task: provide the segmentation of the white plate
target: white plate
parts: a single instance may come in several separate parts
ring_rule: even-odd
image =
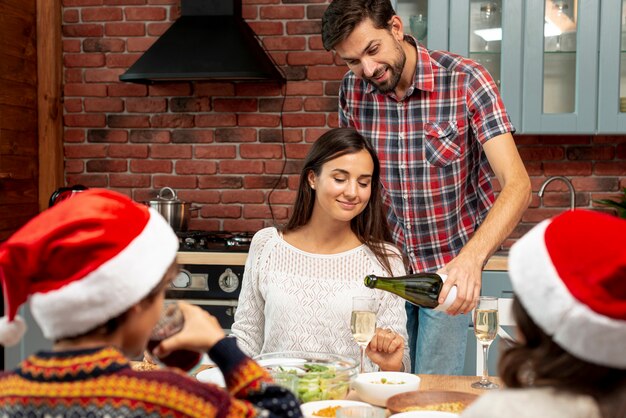
[[[206,369],[200,372],[196,375],[196,379],[202,382],[207,383],[212,383],[221,387],[226,387],[224,378],[219,368],[215,367],[214,368]]]
[[[404,412],[392,415],[390,416],[393,418],[457,418],[460,416],[452,412],[432,411],[407,411],[409,412]]]
[[[372,405],[363,402],[346,400],[325,400],[323,401],[316,401],[304,403],[301,406],[301,410],[305,418],[320,418],[317,416],[313,415],[313,413],[325,408],[333,406],[339,406],[343,407],[352,406],[370,406]]]

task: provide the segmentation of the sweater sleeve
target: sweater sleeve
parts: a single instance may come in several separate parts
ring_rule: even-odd
[[[273,232],[273,228],[267,228],[258,232],[253,238],[245,265],[242,286],[232,328],[232,333],[236,337],[240,348],[248,355],[253,357],[259,354],[263,346],[265,329],[265,299],[260,289],[259,280],[259,269],[263,252]]]

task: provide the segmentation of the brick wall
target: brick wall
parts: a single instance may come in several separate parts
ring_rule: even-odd
[[[337,126],[337,89],[346,68],[321,46],[320,20],[327,0],[244,0],[243,13],[247,21],[260,37],[289,80],[283,90],[277,85],[259,83],[185,82],[147,86],[119,82],[118,78],[179,15],[179,0],[63,0],[63,25],[66,182],[119,190],[140,201],[152,198],[160,187],[169,186],[178,190],[180,198],[203,205],[189,227],[198,229],[255,230],[272,223],[269,202],[277,222],[286,221],[295,193],[301,160],[314,140],[328,128]],[[518,136],[517,141],[536,191],[547,176],[560,174],[572,178],[577,191],[576,199],[578,206],[593,206],[592,199],[616,196],[620,187],[626,187],[626,137],[587,136]],[[512,240],[536,222],[561,211],[570,203],[564,184],[553,183],[540,206],[536,196]],[[281,105],[283,109],[284,145],[281,132]]]

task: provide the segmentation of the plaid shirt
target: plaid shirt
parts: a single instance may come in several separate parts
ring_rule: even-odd
[[[434,271],[455,257],[484,219],[495,199],[490,180],[491,171],[481,145],[491,138],[514,130],[492,78],[484,68],[473,61],[445,51],[430,51],[417,44],[417,63],[414,81],[403,98],[399,99],[394,93],[382,94],[371,84],[357,77],[350,71],[344,77],[339,94],[339,125],[354,127],[372,143],[380,158],[384,200],[390,209],[388,215],[394,240],[407,253],[413,271]],[[407,36],[406,40],[415,45],[414,38]]]

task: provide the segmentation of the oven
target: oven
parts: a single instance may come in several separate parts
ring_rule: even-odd
[[[217,318],[224,331],[229,334],[233,322],[243,279],[244,267],[253,233],[240,233],[193,231],[177,232],[179,239],[179,251],[177,255],[177,261],[181,268],[180,272],[170,285],[166,292],[166,300],[180,300],[199,306]]]

